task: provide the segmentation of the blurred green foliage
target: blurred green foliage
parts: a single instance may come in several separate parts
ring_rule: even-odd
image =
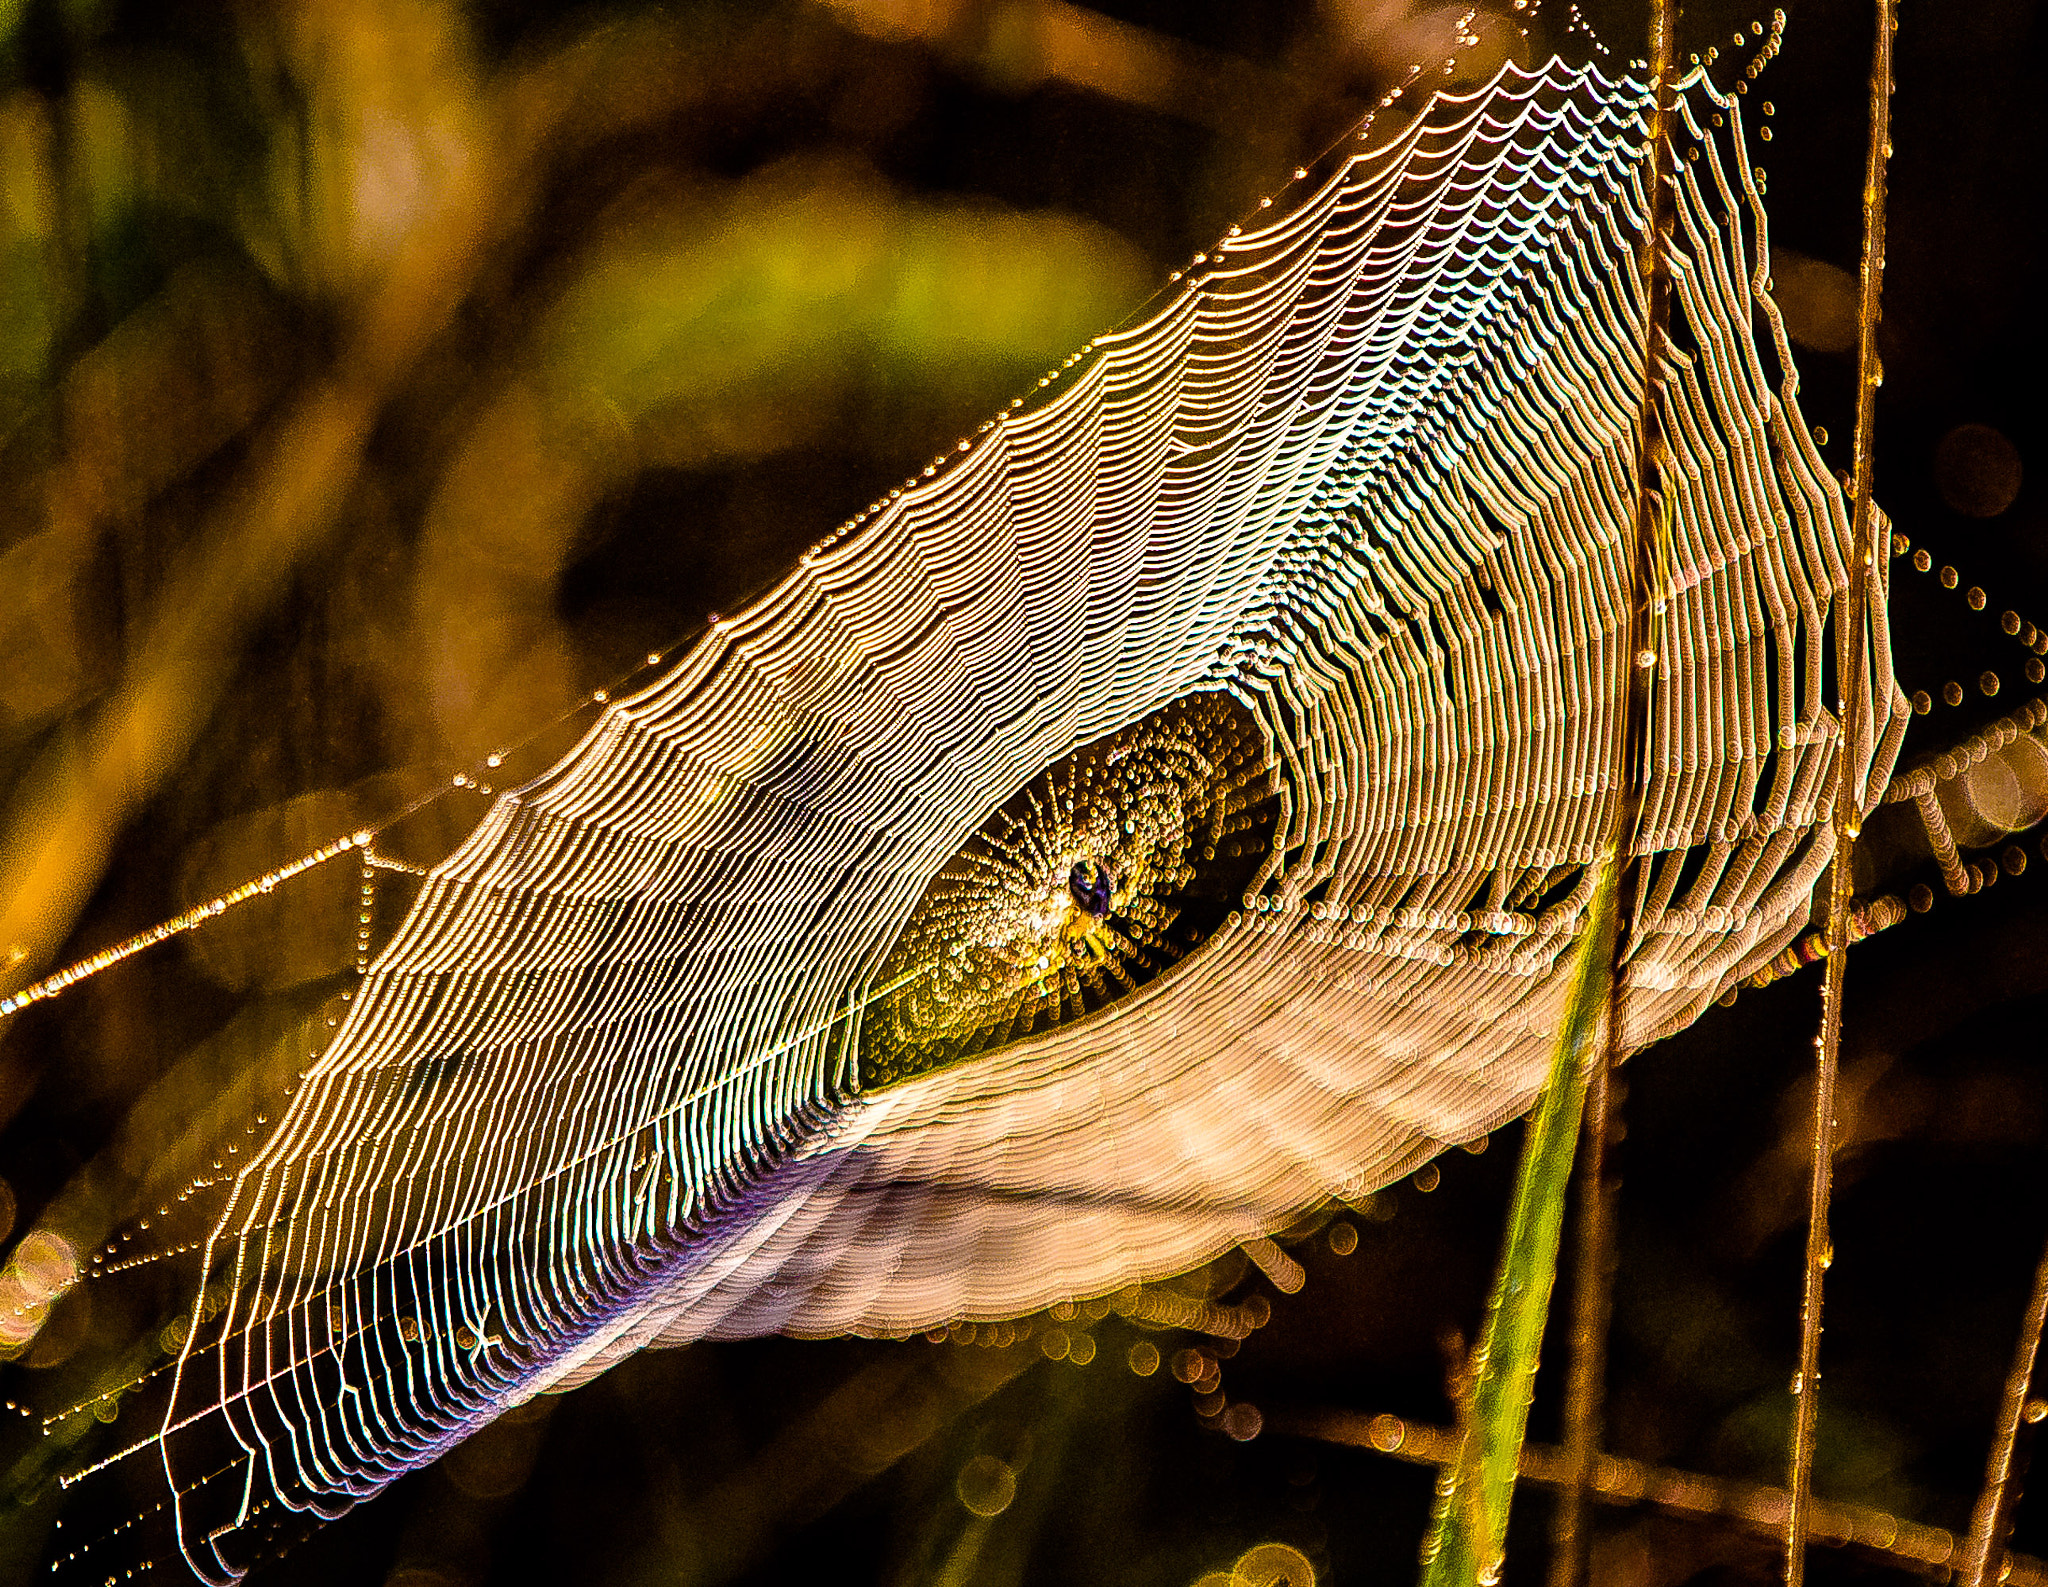
[[[25,757],[0,834],[0,954],[19,976],[48,963],[91,896],[128,821],[193,761],[224,697],[278,622],[320,617],[308,586],[358,586],[344,632],[305,630],[309,656],[331,685],[365,692],[358,767],[430,765],[524,733],[619,668],[622,648],[563,623],[559,591],[595,509],[649,468],[704,469],[843,439],[899,465],[902,439],[860,421],[892,392],[919,391],[928,416],[1020,381],[1135,305],[1151,272],[1127,241],[1083,218],[903,193],[856,150],[816,143],[730,174],[700,148],[703,101],[757,95],[756,114],[836,73],[795,59],[833,26],[809,10],[596,13],[533,32],[494,58],[463,7],[437,0],[336,0],[235,14],[180,10],[156,30],[101,11],[31,9],[15,36],[55,34],[48,86],[19,82],[1,102],[0,406],[9,510],[3,735]],[[687,595],[664,614],[672,636],[702,617]]]

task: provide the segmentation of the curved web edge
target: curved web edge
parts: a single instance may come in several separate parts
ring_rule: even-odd
[[[1591,75],[1555,69],[1461,101],[1440,100],[1379,159],[1352,160],[1297,210],[1225,245],[1222,266],[1143,325],[1105,340],[1063,397],[997,425],[961,462],[816,550],[778,591],[717,630],[664,681],[612,709],[553,775],[505,800],[431,881],[278,1132],[242,1177],[208,1259],[228,1298],[216,1330],[189,1346],[167,1434],[223,1428],[280,1505],[341,1506],[433,1455],[551,1376],[563,1380],[642,1337],[687,1336],[682,1315],[648,1333],[657,1298],[731,1252],[730,1232],[758,1232],[778,1275],[798,1253],[907,1244],[835,1216],[905,1177],[892,1227],[914,1227],[921,1179],[936,1187],[946,1132],[908,1096],[864,1105],[846,1095],[847,1029],[863,983],[931,866],[1000,793],[1075,740],[1134,716],[1148,695],[1241,670],[1269,700],[1328,693],[1300,683],[1316,668],[1270,669],[1273,639],[1234,645],[1248,612],[1295,586],[1274,572],[1365,411],[1400,414],[1365,359],[1330,353],[1370,252],[1432,161],[1446,184],[1486,129],[1528,123],[1527,99],[1575,106]],[[762,1299],[724,1311],[716,1330],[901,1327],[903,1313],[851,1308],[868,1279],[831,1268],[770,1287],[761,1264],[736,1261],[719,1294]],[[1351,1136],[1291,1152],[1283,1196],[1248,1199],[1181,1249],[1207,1254],[1300,1196],[1402,1171],[1419,1138],[1370,1154]],[[948,699],[1012,675],[1054,686],[1017,689],[979,737],[876,749],[877,730]],[[1457,875],[1346,906],[1384,912],[1405,995],[1449,928],[1391,916],[1445,914]],[[998,475],[1026,482],[983,508],[993,613],[980,629],[953,621],[968,581],[942,571],[960,514]],[[1413,694],[1443,643],[1369,635],[1359,643],[1392,671],[1345,659],[1363,699],[1380,677]],[[929,1242],[963,1270],[1030,1273],[1028,1242],[992,1234]],[[807,912],[729,908],[767,861],[819,885]],[[1088,479],[1145,479],[1153,533],[1132,558],[1126,518],[1091,503]],[[1317,832],[1303,781],[1296,877],[1337,875],[1332,846],[1364,852],[1369,836]],[[1468,1118],[1497,1123],[1525,1091],[1510,1063],[1494,1079],[1466,1077]],[[1396,290],[1368,312],[1389,370],[1413,327]],[[849,592],[890,561],[905,568],[879,620]],[[834,968],[790,982],[777,942],[812,942]],[[1155,1267],[1160,1240],[1103,1236],[1127,1272]],[[1299,309],[1276,330],[1252,312],[1277,286]],[[880,772],[912,792],[877,810],[860,781]],[[779,1221],[764,1206],[806,1174],[817,1185]],[[1192,612],[1126,593],[1178,588],[1203,592]],[[901,1142],[936,1129],[913,1173],[897,1175]],[[1008,1059],[981,1082],[995,1095],[1016,1088]],[[521,1316],[478,1312],[525,1286]],[[1273,713],[1279,735],[1307,718],[1293,700]],[[506,966],[496,980],[463,967],[486,951]],[[1358,1087],[1315,1082],[1350,1115]],[[1080,628],[1088,641],[1069,655],[1045,638]],[[188,1540],[213,1533],[197,1513],[181,1519]],[[954,816],[913,827],[920,803]],[[1585,824],[1580,797],[1556,846]],[[1053,1265],[1071,1294],[1093,1281]],[[496,1134],[497,1156],[457,1146]],[[1106,415],[1185,414],[1168,425]],[[533,1332],[503,1355],[514,1321]],[[819,1238],[797,1240],[799,1209]]]

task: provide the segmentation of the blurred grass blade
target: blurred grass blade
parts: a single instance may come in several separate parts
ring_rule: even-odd
[[[1504,1250],[1482,1333],[1460,1395],[1462,1447],[1442,1478],[1422,1558],[1422,1587],[1467,1587],[1499,1581],[1508,1517],[1554,1277],[1590,1063],[1600,1054],[1601,1024],[1614,971],[1617,866],[1611,855],[1601,859],[1550,1074],[1530,1118],[1515,1183]]]

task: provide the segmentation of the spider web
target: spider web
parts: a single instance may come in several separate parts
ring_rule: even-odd
[[[1614,784],[1623,685],[1641,350],[1646,85],[1557,64],[1432,102],[1404,129],[1301,176],[1268,220],[1232,233],[1139,322],[1101,339],[948,458],[812,549],[781,584],[600,720],[546,777],[507,794],[426,883],[273,1132],[237,1175],[209,1243],[163,1430],[130,1454],[159,1453],[181,1548],[209,1581],[239,1576],[266,1529],[293,1512],[340,1513],[537,1391],[569,1387],[642,1345],[766,1333],[906,1332],[957,1318],[1004,1317],[1185,1269],[1333,1194],[1360,1194],[1525,1110],[1541,1081]],[[1880,570],[1850,691],[1869,737],[1842,744],[1828,623],[1848,585],[1846,508],[1798,416],[1788,343],[1764,288],[1764,213],[1733,101],[1696,73],[1682,88],[1673,312],[1651,760],[1621,1006],[1631,1048],[1676,1029],[1801,932],[1832,849],[1826,806],[1838,754],[1867,807],[1888,777],[1908,716],[1890,673]],[[1201,693],[1223,694],[1255,722],[1278,810],[1270,855],[1227,920],[1189,956],[1089,1016],[876,1090],[860,1085],[861,1017],[926,886],[990,812],[1074,749]]]

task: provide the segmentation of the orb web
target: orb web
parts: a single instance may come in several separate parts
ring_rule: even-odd
[[[1268,859],[1279,804],[1257,719],[1225,695],[1207,694],[1166,708],[1063,759],[995,810],[929,884],[880,970],[881,993],[863,1012],[858,1054],[864,1092],[971,1057],[1086,1016],[1145,985],[1198,948],[1238,908],[1244,889]]]
[[[904,1332],[961,1317],[1000,1317],[1187,1268],[1334,1193],[1361,1193],[1524,1110],[1540,1083],[1614,783],[1625,671],[1655,669],[1649,775],[1619,1008],[1629,1046],[1677,1028],[1799,934],[1832,848],[1825,801],[1840,759],[1866,807],[1889,773],[1907,717],[1890,672],[1881,569],[1867,610],[1845,612],[1847,513],[1796,409],[1797,373],[1765,284],[1764,217],[1735,102],[1696,74],[1681,89],[1672,348],[1665,368],[1656,651],[1624,655],[1643,329],[1645,85],[1558,64],[1432,101],[1402,129],[1361,139],[1204,257],[1139,321],[1105,337],[938,466],[815,547],[783,582],[602,718],[548,776],[499,797],[475,833],[432,873],[279,1122],[237,1173],[194,1280],[195,1303],[160,1434],[118,1459],[158,1458],[181,1548],[202,1577],[232,1580],[276,1517],[339,1513],[535,1392],[571,1386],[642,1345],[761,1333]],[[1079,752],[1194,697],[1228,701],[1273,790],[1256,873],[1213,925],[1184,897],[1206,874],[1181,841],[1128,953],[1043,1024],[1022,1018],[1018,985],[973,1008],[891,980],[941,964],[939,918],[965,909],[963,837]],[[1039,833],[1046,908],[1085,948],[1141,867],[1105,833],[1083,845],[1050,820]],[[1850,677],[1831,676],[1832,624],[1859,641]],[[1835,696],[1853,696],[1865,737],[1844,743]]]

